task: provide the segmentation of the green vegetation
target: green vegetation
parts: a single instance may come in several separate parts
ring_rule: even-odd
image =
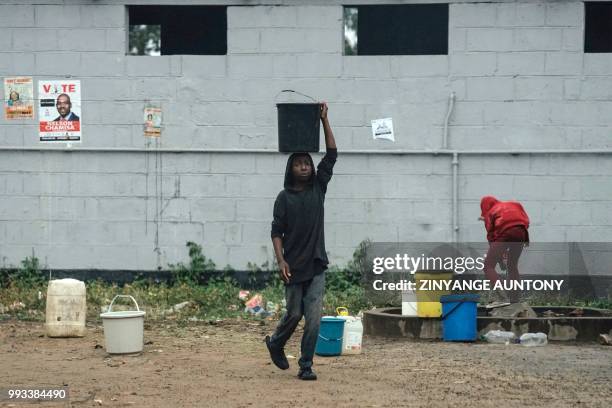
[[[100,312],[104,312],[114,297],[119,294],[131,295],[138,301],[140,309],[146,311],[148,320],[207,321],[231,317],[260,318],[245,312],[244,302],[239,299],[240,286],[232,276],[234,271],[228,265],[219,273],[214,262],[205,256],[201,246],[193,242],[187,242],[189,262],[169,265],[172,278],[171,283],[156,283],[141,274],[133,283],[120,286],[99,280],[86,282],[88,315],[88,320],[98,320]],[[38,259],[34,254],[21,262],[20,268],[10,271],[0,271],[0,319],[11,317],[30,320],[45,321],[47,279],[40,267]],[[326,294],[324,300],[324,314],[334,314],[337,306],[348,307],[353,315],[372,306],[365,300],[364,291],[360,285],[365,254],[365,245],[361,244],[346,268],[331,267],[327,272]],[[252,287],[264,276],[268,277],[265,288],[258,290],[250,290],[250,296],[260,292],[266,305],[271,301],[275,306],[273,311],[277,318],[284,299],[284,287],[277,270],[266,263],[258,265],[249,262],[246,286]],[[134,307],[124,299],[118,299],[112,310],[125,310]]]
[[[99,281],[86,282],[88,317],[90,321],[99,320],[99,314],[105,310],[117,294],[132,295],[138,302],[141,310],[147,311],[147,320],[206,321],[227,318],[257,319],[262,318],[245,312],[244,302],[239,299],[240,286],[234,278],[234,271],[228,265],[220,272],[215,269],[217,265],[205,256],[201,246],[193,242],[187,242],[189,262],[169,266],[173,280],[169,283],[156,283],[142,275],[132,283],[120,286]],[[47,278],[41,269],[38,258],[33,254],[21,262],[20,266],[13,270],[0,270],[0,319],[15,318],[26,320],[45,321]],[[362,283],[366,272],[365,254],[369,241],[364,241],[358,246],[351,261],[344,267],[331,266],[326,273],[326,291],[324,301],[324,314],[334,315],[336,307],[342,306],[347,307],[352,315],[375,306],[366,297]],[[250,290],[249,298],[258,293],[262,295],[265,306],[271,301],[272,317],[279,317],[284,298],[284,286],[276,269],[268,264],[258,265],[249,262],[245,287],[253,287],[266,276],[265,287],[260,290]],[[587,300],[566,296],[530,297],[529,304],[536,305],[589,307],[612,309],[612,299],[597,299]],[[134,307],[123,299],[118,299],[113,310],[124,310]]]

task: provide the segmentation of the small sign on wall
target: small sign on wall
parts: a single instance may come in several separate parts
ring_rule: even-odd
[[[13,119],[28,118],[34,118],[33,95],[33,84],[32,77],[13,77],[13,78],[4,78],[4,103],[5,119],[9,120]]]
[[[395,142],[394,136],[393,123],[392,118],[384,118],[382,119],[372,120],[371,122],[372,130],[372,134],[374,139],[382,139],[389,140]]]
[[[145,137],[160,137],[161,135],[162,112],[161,108],[157,107],[145,107],[144,112],[144,133]]]

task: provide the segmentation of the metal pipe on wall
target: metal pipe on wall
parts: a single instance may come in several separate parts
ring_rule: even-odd
[[[459,231],[458,220],[458,166],[459,162],[458,157],[458,153],[454,152],[452,158],[452,222],[452,232],[453,242],[456,243],[458,242]]]

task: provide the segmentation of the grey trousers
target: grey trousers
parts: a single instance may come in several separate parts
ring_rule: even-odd
[[[271,342],[274,347],[283,348],[295,330],[303,315],[305,319],[304,332],[301,342],[301,356],[298,363],[301,368],[309,368],[311,367],[319,331],[323,298],[325,286],[325,271],[314,276],[312,280],[300,283],[285,285],[286,307],[287,311],[280,320],[275,332],[271,338]]]

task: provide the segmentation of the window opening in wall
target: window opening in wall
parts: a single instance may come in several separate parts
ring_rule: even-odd
[[[437,3],[433,4],[372,5],[356,6],[344,6],[344,55],[446,55],[448,51],[448,4]]]
[[[174,55],[178,54],[187,55],[225,55],[227,51],[227,6],[128,6],[129,30],[129,41],[127,53],[131,55]]]
[[[357,55],[357,23],[358,11],[357,7],[344,7],[344,55]]]
[[[585,2],[585,32],[584,53],[612,53],[612,1],[604,2]]]

